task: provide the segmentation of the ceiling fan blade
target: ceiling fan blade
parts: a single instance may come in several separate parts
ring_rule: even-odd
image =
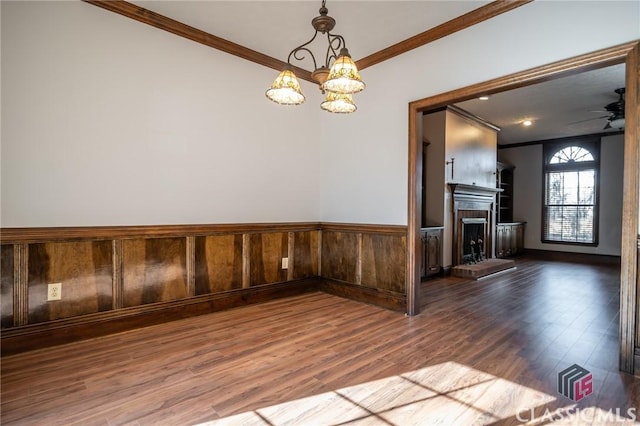
[[[573,122],[566,124],[569,125],[576,124],[589,121],[601,119],[610,117],[610,115],[606,115],[604,116],[596,117],[588,119]]]

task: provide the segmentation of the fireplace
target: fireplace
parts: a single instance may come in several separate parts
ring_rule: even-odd
[[[482,187],[473,185],[449,183],[452,194],[452,229],[453,233],[452,256],[453,265],[459,265],[476,263],[481,260],[494,258],[495,222],[495,195],[502,189]]]
[[[473,264],[486,260],[486,244],[489,240],[487,237],[487,220],[484,218],[462,218],[460,221],[462,227],[461,232],[461,239],[462,261],[463,264]]]

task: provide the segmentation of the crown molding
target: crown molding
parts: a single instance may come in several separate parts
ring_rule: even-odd
[[[82,0],[87,3],[138,21],[196,42],[233,55],[270,68],[281,71],[287,63],[280,60],[193,27],[168,17],[149,10],[123,0]],[[317,84],[311,77],[311,73],[301,68],[293,66],[297,77]]]
[[[492,2],[430,29],[402,41],[370,55],[357,61],[356,64],[359,70],[361,70],[387,60],[434,41],[470,27],[481,22],[507,12],[524,5],[534,0],[497,0]]]
[[[87,3],[138,21],[196,42],[267,67],[280,71],[286,66],[285,62],[238,44],[185,24],[181,22],[123,0],[82,0]],[[534,0],[496,0],[451,20],[379,51],[357,61],[357,67],[361,70],[379,63],[429,43],[526,4]],[[311,72],[294,66],[294,72],[298,78],[317,84],[311,77]]]

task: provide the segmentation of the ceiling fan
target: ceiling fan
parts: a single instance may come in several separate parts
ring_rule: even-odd
[[[572,123],[571,124],[605,118],[608,120],[603,130],[614,128],[615,129],[623,129],[625,124],[625,101],[624,96],[625,92],[625,88],[619,88],[613,91],[618,94],[620,98],[616,101],[608,104],[604,107],[604,110],[594,111],[592,112],[606,112],[606,115]]]

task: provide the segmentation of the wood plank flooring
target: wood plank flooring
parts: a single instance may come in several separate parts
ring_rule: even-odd
[[[1,358],[1,421],[3,425],[170,425],[203,424],[309,425],[350,424],[413,425],[521,424],[533,419],[532,424],[548,424],[558,421],[597,425],[640,416],[633,409],[640,407],[640,380],[617,371],[618,347],[619,274],[617,266],[578,264],[521,257],[516,260],[517,270],[480,281],[441,277],[422,284],[423,313],[411,317],[323,293],[309,294],[178,321],[48,349]],[[557,393],[557,372],[576,363],[593,373],[593,393],[576,403]]]

